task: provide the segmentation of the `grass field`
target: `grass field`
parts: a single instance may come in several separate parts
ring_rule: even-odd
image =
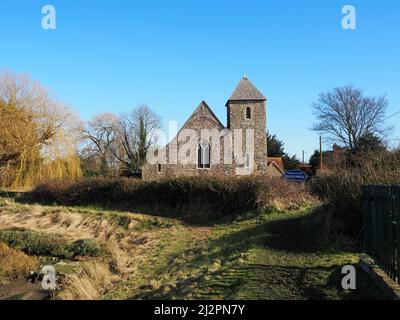
[[[37,232],[63,234],[66,241],[72,242],[81,239],[91,239],[104,249],[102,256],[63,262],[57,267],[66,274],[61,292],[56,298],[131,299],[346,299],[384,299],[383,295],[360,269],[357,273],[357,290],[347,292],[341,288],[341,269],[345,264],[358,264],[359,253],[344,249],[339,242],[332,244],[323,233],[323,221],[312,206],[288,212],[273,211],[262,214],[251,213],[224,221],[216,221],[195,225],[189,225],[177,219],[134,213],[103,210],[99,208],[53,207],[19,204],[9,199],[0,199],[0,229],[10,229],[15,228]],[[89,282],[90,292],[78,292],[83,284],[86,289]]]

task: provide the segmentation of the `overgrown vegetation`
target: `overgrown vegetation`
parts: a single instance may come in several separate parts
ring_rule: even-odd
[[[337,225],[337,232],[354,238],[360,235],[362,224],[362,186],[370,184],[400,184],[400,151],[395,152],[384,152],[380,154],[366,154],[362,157],[353,158],[351,163],[340,164],[315,178],[311,184],[312,190],[322,198],[327,200],[333,213],[331,220]]]
[[[248,211],[267,209],[271,206],[278,206],[283,210],[297,207],[315,200],[304,185],[288,183],[278,178],[256,177],[245,177],[238,179],[198,177],[166,179],[152,182],[143,182],[138,180],[94,178],[82,179],[74,184],[60,181],[52,181],[39,185],[31,192],[25,196],[24,200],[40,203],[50,204],[54,203],[65,205],[100,205],[106,207],[120,208],[132,210],[140,209],[157,211],[160,213],[173,212],[183,217],[196,217],[209,218],[224,215],[232,215]]]

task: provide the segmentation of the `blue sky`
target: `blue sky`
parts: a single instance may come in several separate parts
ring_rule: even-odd
[[[318,146],[318,135],[309,130],[314,120],[311,103],[317,100],[320,93],[337,86],[352,84],[365,90],[366,95],[387,94],[390,103],[388,115],[400,110],[400,2],[396,0],[337,1],[333,0],[274,0],[232,0],[106,1],[48,0],[44,1],[2,0],[0,4],[0,69],[30,74],[55,93],[57,98],[73,107],[85,121],[98,112],[123,112],[145,102],[162,116],[166,129],[169,120],[177,120],[180,126],[204,98],[221,120],[226,125],[225,102],[244,73],[268,97],[267,122],[268,129],[283,139],[289,152],[300,156],[305,149],[307,159]],[[355,31],[343,30],[341,26],[341,8],[347,4],[354,5],[357,11],[357,27]],[[53,4],[57,12],[57,29],[44,31],[41,27],[42,5]],[[388,125],[398,126],[390,137],[391,143],[400,142],[400,115],[389,120]]]

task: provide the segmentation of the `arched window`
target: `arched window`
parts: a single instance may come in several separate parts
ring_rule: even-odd
[[[207,169],[211,167],[211,160],[210,162],[211,156],[211,149],[210,145],[206,142],[205,142],[198,144],[197,156],[198,160],[197,163],[197,167],[201,169]]]
[[[247,107],[246,110],[246,119],[251,119],[251,111],[250,107]]]
[[[157,164],[157,172],[160,173],[162,172],[162,165],[161,164]]]

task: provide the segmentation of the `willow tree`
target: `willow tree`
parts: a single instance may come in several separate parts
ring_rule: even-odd
[[[75,179],[81,175],[79,160],[76,154],[78,138],[74,132],[78,132],[76,125],[77,121],[73,113],[66,107],[52,98],[45,88],[28,76],[11,74],[0,74],[0,184],[4,187],[11,187],[16,188],[32,186],[43,180],[56,178],[67,179]]]

